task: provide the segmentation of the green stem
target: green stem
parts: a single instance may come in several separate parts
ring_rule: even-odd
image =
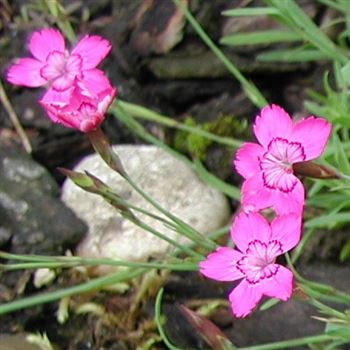
[[[151,197],[146,193],[140,189],[134,181],[127,175],[123,175],[124,179],[128,182],[130,186],[146,200],[160,212],[167,216],[170,219],[180,227],[182,232],[189,238],[198,244],[207,249],[213,249],[217,246],[213,241],[193,228],[182,220],[177,217],[166,210],[162,207]],[[191,168],[193,166],[192,162],[186,160],[191,164]],[[161,141],[157,140],[155,144],[157,144]],[[123,110],[124,116],[128,117]],[[162,145],[163,148],[166,145]]]
[[[135,219],[129,218],[129,220],[133,222],[133,223],[147,231],[148,231],[157,237],[167,242],[182,251],[187,253],[189,255],[195,257],[203,258],[203,255],[200,254],[195,251],[189,247],[185,245],[179,243],[175,240],[167,236],[152,228],[152,227],[137,219]]]
[[[259,345],[239,348],[238,350],[270,350],[290,348],[295,348],[295,347],[303,345],[319,343],[333,340],[335,337],[323,334],[312,336],[283,341],[266,344]]]
[[[181,130],[204,137],[208,139],[216,142],[222,144],[232,147],[239,147],[243,141],[237,140],[230,137],[225,137],[219,136],[201,129],[197,127],[192,126],[181,123],[176,120],[170,118],[159,114],[153,111],[141,106],[124,101],[118,99],[115,103],[111,108],[111,113],[118,113],[120,108],[134,117],[150,121],[167,126],[168,127],[175,128]]]
[[[112,106],[111,111],[118,120],[131,130],[142,139],[148,142],[157,146],[162,149],[169,154],[180,160],[194,170],[199,177],[206,183],[220,191],[235,199],[239,200],[240,197],[238,189],[234,186],[228,184],[223,181],[217,177],[203,170],[203,167],[199,165],[199,162],[192,162],[186,157],[171,148],[152,135],[137,121],[119,104],[116,108]],[[210,183],[207,181],[210,177]]]
[[[268,104],[268,103],[264,97],[253,83],[249,82],[243,75],[232,63],[220,49],[213,42],[187,8],[178,0],[173,0],[176,5],[180,8],[191,25],[198,35],[202,40],[211,50],[233,76],[241,83],[242,87],[246,94],[253,104],[260,108]]]
[[[146,272],[146,269],[138,269],[130,271],[120,272],[97,278],[82,284],[57,291],[49,293],[45,293],[25,298],[15,301],[3,304],[0,304],[0,314],[4,314],[25,308],[37,305],[51,302],[65,297],[88,292],[121,282],[129,280]]]
[[[98,266],[102,265],[109,266],[135,267],[142,268],[149,268],[164,269],[176,271],[194,271],[198,270],[198,264],[192,263],[183,263],[185,262],[173,263],[143,262],[138,262],[118,261],[111,259],[75,259],[71,261],[62,261],[40,262],[31,262],[12,264],[1,264],[0,269],[7,271],[23,269],[55,268],[70,268],[80,266]]]

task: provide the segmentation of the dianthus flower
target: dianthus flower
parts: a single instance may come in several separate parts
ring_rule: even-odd
[[[15,62],[7,71],[7,80],[12,84],[30,87],[46,86],[58,91],[63,91],[71,87],[75,83],[76,79],[84,80],[86,71],[90,74],[99,74],[99,70],[95,68],[104,58],[109,52],[111,48],[110,43],[106,40],[99,36],[93,35],[94,36],[86,35],[77,43],[70,53],[66,50],[64,39],[60,32],[54,29],[43,29],[33,33],[29,39],[28,46],[29,50],[34,58],[19,58]]]
[[[276,263],[276,258],[294,247],[300,241],[301,217],[293,213],[276,217],[270,224],[264,217],[257,213],[247,213],[241,212],[235,219],[231,228],[231,236],[236,248],[220,247],[199,264],[200,272],[207,277],[220,281],[241,281],[230,294],[229,298],[233,313],[237,317],[245,317],[254,309],[263,296],[276,298],[285,301],[289,299],[292,293],[293,275],[291,271],[285,267]]]
[[[291,212],[301,213],[304,203],[304,189],[302,183],[293,173],[293,163],[307,161],[318,157],[323,151],[331,130],[331,124],[321,118],[310,117],[294,122],[280,106],[273,105],[264,107],[257,117],[253,128],[255,136],[260,144],[252,143],[245,143],[238,149],[234,162],[235,167],[238,173],[243,176],[245,180],[241,188],[243,209],[257,211],[271,207],[279,214]]]
[[[64,91],[56,91],[53,89],[48,90],[47,92],[39,102],[47,112],[48,116],[53,122],[58,123],[70,128],[73,128],[86,133],[92,131],[97,128],[104,118],[105,113],[112,102],[116,94],[116,89],[111,86],[108,80],[101,71],[99,74],[86,72],[84,82],[78,81],[70,88]]]

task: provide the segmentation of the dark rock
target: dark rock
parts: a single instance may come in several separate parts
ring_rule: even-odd
[[[209,50],[202,48],[196,48],[192,46],[182,46],[179,50],[171,52],[165,56],[152,58],[147,65],[148,69],[159,79],[172,79],[215,78],[232,77],[232,75],[220,60]],[[275,62],[262,62],[256,61],[254,57],[246,56],[240,56],[225,49],[221,49],[224,53],[237,68],[242,72],[246,74],[277,73],[282,73],[293,72],[299,70],[304,70],[309,67],[305,64],[286,63],[282,62],[277,65]]]
[[[2,247],[6,243],[6,249],[13,253],[24,254],[63,254],[66,249],[73,248],[82,237],[86,229],[84,224],[58,199],[59,191],[57,185],[45,169],[36,163],[25,154],[17,154],[0,149],[0,215],[2,219],[0,225],[1,238],[0,243]]]
[[[130,44],[133,49],[140,55],[146,55],[152,53],[165,53],[171,50],[182,38],[182,31],[185,21],[182,11],[170,0],[150,0],[146,1],[143,1],[137,12],[135,19],[135,27],[131,35]],[[188,0],[181,0],[182,6],[187,6]]]

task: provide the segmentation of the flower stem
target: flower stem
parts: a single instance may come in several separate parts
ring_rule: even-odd
[[[240,350],[270,350],[290,348],[294,348],[297,346],[319,343],[333,340],[336,338],[325,334],[321,334],[319,335],[311,336],[307,337],[299,338],[283,341],[265,344],[247,347],[244,347],[238,349]]]
[[[245,92],[247,96],[256,106],[260,108],[268,104],[264,97],[258,89],[253,83],[248,81],[239,70],[226,56],[215,44],[206,33],[195,18],[192,15],[188,9],[178,0],[172,0],[178,6],[185,16],[195,31],[202,40],[211,50],[233,76],[241,83],[242,87]]]

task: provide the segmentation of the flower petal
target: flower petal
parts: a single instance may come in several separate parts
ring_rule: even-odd
[[[297,181],[293,189],[289,192],[285,192],[278,190],[271,190],[271,198],[273,205],[272,205],[278,215],[281,215],[290,213],[294,213],[301,216],[305,200],[305,193],[303,185],[300,180],[296,177]]]
[[[107,90],[111,89],[111,85],[108,79],[105,75],[103,71],[98,69],[90,69],[83,72],[83,76],[82,80],[78,83],[79,85],[82,89],[84,91],[92,96],[98,96],[98,94],[106,90]]]
[[[244,277],[244,275],[241,271],[236,268],[236,261],[242,257],[242,254],[236,250],[230,248],[224,247],[219,247],[216,251],[208,255],[206,260],[200,262],[199,264],[200,272],[207,277],[220,281],[233,281]]]
[[[237,247],[242,253],[246,253],[249,243],[257,239],[262,242],[269,242],[271,234],[271,229],[269,224],[263,216],[257,213],[248,213],[242,212],[237,215],[231,227],[231,236],[233,241]]]
[[[254,143],[244,143],[237,151],[234,161],[234,165],[238,173],[246,179],[251,177],[261,170],[259,166],[259,159],[264,155],[265,151],[261,145]]]
[[[256,117],[255,122],[253,127],[254,133],[258,140],[261,145],[267,148],[272,139],[278,137],[283,138],[288,140],[291,133],[293,124],[291,119],[289,115],[280,107],[276,105],[270,105],[263,108],[258,116]]]
[[[255,308],[262,297],[262,293],[260,289],[259,284],[249,284],[246,280],[242,280],[236,288],[230,293],[229,298],[231,305],[233,313],[236,317],[245,317]]]
[[[274,264],[278,269],[275,275],[270,278],[262,280],[259,284],[260,289],[263,294],[270,297],[279,299],[285,301],[291,297],[293,288],[293,273],[288,269],[281,265]]]
[[[46,84],[48,80],[46,80],[41,76],[40,71],[44,64],[35,59],[29,58],[21,58],[16,61],[13,65],[9,67],[6,76],[7,81],[13,84],[22,86],[33,87],[38,87]]]
[[[272,190],[265,186],[262,177],[262,173],[257,173],[256,175],[244,181],[241,190],[241,202],[244,208],[249,208],[249,211],[258,211],[274,206],[274,201],[273,194]]]
[[[90,69],[96,67],[105,57],[111,49],[110,43],[106,40],[99,36],[94,35],[92,36],[86,35],[80,40],[73,50],[71,54],[76,54],[80,55],[83,61],[83,69]]]
[[[39,102],[45,110],[51,120],[55,123],[60,123],[65,124],[61,122],[59,114],[61,110],[65,108],[70,104],[70,100],[72,89],[63,91],[63,92],[50,88],[44,95]]]
[[[306,158],[305,160],[308,160],[316,158],[321,155],[324,149],[330,134],[331,128],[331,124],[324,119],[320,118],[311,117],[298,121],[294,126],[291,136],[291,140],[302,144]]]
[[[277,239],[282,245],[282,253],[286,252],[294,247],[299,242],[301,233],[301,216],[294,213],[278,216],[272,221],[271,226],[271,232],[272,230],[271,238],[272,240]]]
[[[37,31],[32,34],[29,40],[28,46],[30,51],[34,57],[43,62],[45,62],[49,54],[54,51],[63,52],[65,51],[65,46],[64,39],[60,32],[56,30],[51,28],[43,29],[41,31]]]

